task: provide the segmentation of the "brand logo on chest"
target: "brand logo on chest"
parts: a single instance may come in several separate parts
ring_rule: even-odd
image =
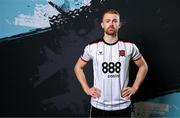
[[[103,51],[98,51],[98,55],[103,55]]]

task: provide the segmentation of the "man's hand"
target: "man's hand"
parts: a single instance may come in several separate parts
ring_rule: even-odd
[[[97,88],[93,87],[92,87],[88,89],[86,93],[88,94],[86,95],[89,95],[95,98],[98,97],[98,99],[101,95],[101,90]]]
[[[133,87],[127,87],[123,89],[122,93],[122,97],[130,97],[136,93],[137,89]]]

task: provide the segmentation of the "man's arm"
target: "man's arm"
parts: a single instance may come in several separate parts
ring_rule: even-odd
[[[87,63],[88,62],[84,61],[80,58],[79,58],[74,68],[74,71],[77,78],[86,94],[91,96],[94,97],[100,97],[100,90],[94,87],[92,87],[90,88],[87,82],[83,69]]]
[[[139,67],[137,68],[139,68],[137,73],[136,78],[132,87],[126,87],[123,91],[122,96],[125,97],[129,97],[134,94],[135,94],[135,93],[139,88],[141,84],[145,78],[146,75],[148,71],[148,66],[146,62],[142,56],[141,58],[133,62]]]
[[[148,71],[148,66],[146,62],[142,56],[139,60],[133,62],[138,66],[139,69],[137,73],[135,81],[132,87],[138,90],[141,84],[145,78],[146,75]]]

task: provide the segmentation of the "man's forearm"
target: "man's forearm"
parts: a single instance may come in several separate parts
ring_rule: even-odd
[[[132,87],[137,90],[138,90],[141,84],[145,78],[145,77],[147,73],[148,69],[147,65],[142,65],[144,66],[139,67],[139,69],[137,73],[135,81]]]
[[[89,88],[87,81],[85,77],[85,75],[82,68],[77,68],[77,66],[74,70],[77,78],[81,85],[86,94],[87,94],[87,92]]]

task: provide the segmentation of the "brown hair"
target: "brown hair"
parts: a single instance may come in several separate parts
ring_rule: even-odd
[[[120,18],[120,15],[118,11],[114,9],[108,9],[104,11],[102,15],[102,20],[104,16],[104,15],[108,13],[113,14],[117,14]]]

